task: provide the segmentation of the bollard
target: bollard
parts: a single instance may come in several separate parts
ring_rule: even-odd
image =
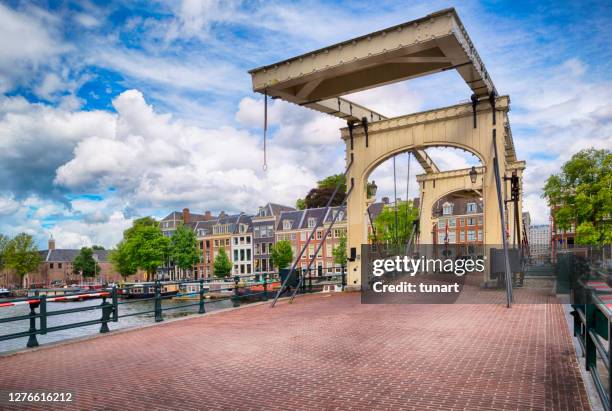
[[[107,302],[107,297],[103,295],[102,300],[101,306],[102,312],[102,316],[101,320],[102,322],[101,327],[99,332],[102,333],[106,333],[110,331],[108,325],[112,311],[112,304],[109,302]]]
[[[204,294],[204,280],[200,278],[199,285],[200,285],[199,292],[199,308],[198,313],[202,314],[205,313]]]
[[[262,273],[263,285],[263,300],[266,301],[268,300],[267,287],[267,275],[265,272],[263,275]]]
[[[239,307],[240,305],[239,298],[239,294],[238,285],[240,278],[239,276],[235,276],[234,279],[235,286],[234,287],[233,307]]]
[[[30,333],[28,341],[26,345],[28,348],[35,347],[39,345],[37,340],[36,333],[36,314],[35,309],[40,303],[40,301],[29,304],[30,308],[29,318],[30,322],[30,326],[28,332]]]
[[[155,313],[155,322],[159,322],[163,321],[162,312],[161,299],[161,295],[160,284],[159,280],[155,280],[155,305],[154,309]]]
[[[117,287],[113,286],[111,294],[112,296],[112,309],[113,317],[112,321],[114,322],[118,322],[119,317],[118,316],[118,294]]]
[[[40,317],[39,321],[40,327],[40,334],[42,335],[47,334],[47,306],[46,295],[44,295],[40,297],[40,307],[39,311]]]
[[[342,291],[344,291],[346,284],[346,274],[345,267],[343,264],[341,267],[341,287]]]

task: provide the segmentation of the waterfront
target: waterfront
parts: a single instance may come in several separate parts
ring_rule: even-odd
[[[40,345],[70,339],[99,334],[100,324],[59,331],[36,336]],[[101,318],[101,310],[92,310],[48,317],[48,327],[96,319]],[[109,322],[110,331],[135,327],[154,323],[154,313],[148,313],[120,318],[118,322]],[[119,305],[119,315],[127,315],[139,312],[153,310],[154,301],[150,300],[145,301],[135,300],[122,300],[130,303]],[[48,312],[102,304],[100,299],[77,302],[48,302]],[[0,336],[18,332],[27,331],[29,327],[29,319],[6,323],[0,323]],[[29,314],[29,305],[20,305],[11,307],[0,307],[0,318],[5,318]],[[0,353],[26,348],[27,337],[0,342]],[[198,306],[179,308],[163,312],[164,319],[171,319],[197,313]],[[232,307],[232,302],[228,300],[206,302],[206,312]],[[191,302],[169,299],[162,302],[164,308],[187,304]],[[37,319],[37,327],[39,323]]]

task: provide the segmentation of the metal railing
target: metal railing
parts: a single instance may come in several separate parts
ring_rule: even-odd
[[[163,321],[163,312],[177,309],[197,306],[199,315],[206,313],[206,304],[228,300],[232,302],[233,307],[238,307],[243,299],[267,301],[273,289],[274,279],[269,279],[267,274],[251,274],[228,277],[220,284],[218,279],[208,279],[177,281],[156,281],[152,283],[138,283],[119,288],[115,287],[89,292],[78,292],[52,297],[41,295],[3,300],[0,304],[0,308],[9,306],[28,305],[30,310],[29,314],[0,318],[0,324],[29,320],[29,329],[0,336],[0,341],[28,337],[26,347],[35,347],[39,345],[37,336],[57,331],[100,324],[100,333],[109,333],[109,322],[116,322],[125,317],[149,314],[154,314],[155,322]],[[47,326],[48,317],[71,314],[100,309],[100,318],[53,326]],[[48,310],[48,303],[57,301],[82,300],[84,299],[101,299],[101,304],[58,310]],[[121,314],[121,306],[143,301],[152,301],[152,309]],[[195,297],[196,302],[163,307],[162,302],[175,297]],[[144,287],[147,291],[154,290],[151,297],[127,298],[136,287]],[[162,290],[174,285],[179,290],[188,285],[196,291],[165,294]],[[213,293],[226,292],[225,295],[212,299],[206,297]],[[220,286],[210,291],[216,285]]]
[[[573,334],[578,339],[585,362],[585,366],[594,380],[597,391],[604,407],[608,411],[612,410],[612,400],[610,384],[612,380],[612,336],[612,288],[609,284],[609,279],[612,274],[600,269],[593,269],[583,262],[579,261],[573,255],[567,258],[571,267],[570,279],[571,287],[571,299],[573,310]],[[559,260],[557,264],[568,263]]]

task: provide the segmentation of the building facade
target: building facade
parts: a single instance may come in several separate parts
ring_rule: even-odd
[[[264,206],[259,208],[258,213],[252,217],[253,237],[254,273],[261,273],[270,274],[274,273],[273,267],[271,263],[271,248],[275,242],[275,229],[278,223],[281,212],[295,211],[294,208],[273,203],[269,203]]]
[[[532,260],[545,262],[550,260],[551,256],[551,241],[552,241],[550,225],[546,224],[540,225],[531,225],[529,231],[529,236],[530,256]]]
[[[434,244],[448,244],[469,245],[482,244],[484,236],[483,203],[481,198],[473,196],[466,196],[462,193],[453,193],[442,198],[435,203],[432,211],[433,229],[432,235]]]

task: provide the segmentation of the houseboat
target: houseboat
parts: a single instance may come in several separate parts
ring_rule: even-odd
[[[11,291],[5,288],[1,287],[0,288],[0,298],[7,298],[11,296]]]
[[[125,284],[120,296],[124,298],[133,299],[142,299],[155,297],[155,282],[143,282],[141,283],[137,283]],[[179,291],[178,284],[168,283],[161,282],[160,296],[175,296]]]

